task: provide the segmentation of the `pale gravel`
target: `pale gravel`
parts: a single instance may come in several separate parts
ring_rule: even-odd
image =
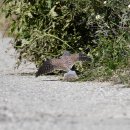
[[[33,75],[20,75],[23,73],[35,72],[37,70],[33,64],[28,63],[28,65],[22,65],[19,69],[14,71],[14,67],[16,60],[16,52],[11,48],[11,44],[9,44],[10,38],[0,38],[0,101],[0,130],[130,130],[130,89],[120,84],[114,85],[109,82],[99,83],[101,82],[64,82],[59,80],[59,77],[55,76],[41,76],[37,78]],[[9,51],[7,53],[6,51],[8,47]]]

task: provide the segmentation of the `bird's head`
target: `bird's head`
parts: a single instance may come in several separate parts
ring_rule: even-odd
[[[79,61],[87,61],[91,62],[92,60],[90,57],[82,53],[79,53]]]

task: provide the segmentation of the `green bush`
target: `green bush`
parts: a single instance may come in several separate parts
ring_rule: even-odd
[[[86,79],[91,78],[92,79],[96,77],[112,76],[116,71],[118,69],[129,66],[129,57],[130,53],[129,48],[130,35],[129,37],[130,29],[130,4],[129,0],[111,0],[107,1],[99,0],[40,0],[19,0],[21,1],[13,0],[4,0],[4,10],[6,17],[10,17],[12,19],[12,23],[9,30],[15,38],[14,46],[20,54],[19,59],[21,60],[24,58],[35,63],[37,67],[45,60],[49,58],[56,57],[60,56],[64,50],[68,50],[72,53],[81,51],[92,56],[93,62],[89,64],[78,65],[79,72],[82,72],[82,76]]]

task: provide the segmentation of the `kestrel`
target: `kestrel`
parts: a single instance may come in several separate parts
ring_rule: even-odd
[[[45,61],[41,67],[40,67],[36,73],[36,77],[40,76],[40,75],[49,73],[54,71],[55,70],[62,70],[68,72],[66,73],[65,73],[64,77],[65,79],[69,79],[69,77],[70,75],[70,78],[73,77],[72,75],[77,73],[74,73],[76,72],[71,70],[71,69],[76,62],[79,61],[91,61],[91,58],[87,56],[82,53],[75,54],[71,54],[67,51],[65,51],[63,55],[60,58],[56,59],[55,58]],[[77,77],[77,75],[74,76],[75,77]]]

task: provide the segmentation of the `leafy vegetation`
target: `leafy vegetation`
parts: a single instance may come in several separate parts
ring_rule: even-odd
[[[15,41],[14,46],[19,53],[19,61],[25,58],[30,61],[35,63],[37,67],[45,60],[49,58],[56,57],[60,56],[64,50],[68,50],[72,53],[79,52],[83,52],[91,56],[93,60],[90,64],[78,64],[77,70],[80,72],[82,79],[87,80],[92,80],[96,78],[107,79],[113,76],[118,75],[120,78],[122,73],[125,67],[125,72],[129,70],[130,42],[130,4],[129,0],[111,0],[107,1],[101,0],[53,0],[4,0],[4,6],[3,10],[8,18],[12,19],[11,25],[8,31],[15,37]]]

